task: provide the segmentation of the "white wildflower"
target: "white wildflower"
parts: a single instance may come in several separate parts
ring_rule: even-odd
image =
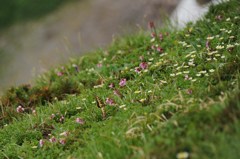
[[[228,44],[226,48],[229,49],[234,47],[234,45],[229,44],[229,46]]]
[[[123,108],[127,106],[125,105],[120,105],[119,108]]]
[[[211,58],[207,58],[207,61],[211,61],[212,59]]]
[[[224,46],[219,45],[215,48],[219,50],[221,49],[224,49]]]
[[[210,69],[209,72],[211,72],[211,73],[215,71],[214,69]]]
[[[153,61],[154,59],[155,58],[150,58],[149,61]]]
[[[207,40],[211,40],[214,39],[214,36],[210,37],[207,37]]]
[[[198,72],[202,74],[204,74],[208,72],[205,70]]]
[[[163,84],[166,84],[167,82],[163,80],[161,80],[159,81]]]
[[[197,81],[197,79],[193,79],[190,81],[195,82]]]
[[[172,65],[175,67],[179,65],[177,64]]]
[[[142,92],[138,90],[133,93],[138,94]]]
[[[181,72],[177,72],[176,75],[181,75],[183,73]]]

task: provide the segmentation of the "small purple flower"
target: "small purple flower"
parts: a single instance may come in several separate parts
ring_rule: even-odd
[[[61,116],[59,120],[59,122],[63,123],[64,121],[64,116]]]
[[[25,109],[20,105],[16,108],[17,113],[18,112],[19,113],[23,113]]]
[[[159,36],[160,41],[164,40],[163,39],[163,35],[164,34],[160,33]]]
[[[80,118],[76,118],[76,123],[78,123],[82,125],[86,122],[84,120]]]
[[[99,68],[103,67],[102,66],[102,63],[98,63],[97,66]]]
[[[115,87],[114,83],[110,83],[109,86],[109,88],[114,88]]]
[[[191,95],[193,93],[192,89],[188,89],[186,92],[187,94]]]
[[[220,21],[224,18],[220,15],[217,15],[215,18],[216,20]]]
[[[124,78],[123,77],[120,81],[119,85],[122,87],[126,85],[126,81],[128,81]]]
[[[66,139],[60,139],[59,142],[60,144],[65,145],[66,143]]]
[[[51,114],[50,118],[53,119],[54,119],[56,115],[55,114]]]
[[[152,50],[155,50],[155,46],[153,44],[151,47]]]
[[[43,139],[40,139],[39,142],[39,146],[42,147],[43,147],[44,143],[45,143]]]
[[[157,51],[161,53],[163,52],[163,49],[161,47],[157,47]]]
[[[115,95],[121,98],[124,96],[119,92],[119,91],[115,89],[113,92],[114,94]]]
[[[136,73],[140,73],[141,69],[140,67],[135,67],[135,71]]]
[[[63,76],[63,73],[62,72],[58,72],[57,75],[57,76],[61,77],[59,76]]]
[[[156,34],[155,33],[151,33],[151,37],[154,38],[156,37]]]
[[[114,105],[115,104],[114,100],[110,98],[106,98],[106,104],[110,105]]]
[[[210,41],[208,39],[206,43],[206,48],[209,49],[210,47]]]
[[[148,68],[148,66],[147,62],[141,62],[139,66],[142,70],[143,68],[143,70]]]
[[[57,140],[54,136],[49,139],[49,140],[52,144],[53,143],[57,142]]]
[[[37,115],[37,113],[35,109],[32,109],[32,113],[33,115]]]
[[[139,60],[143,61],[144,60],[144,56],[139,56]]]
[[[155,27],[153,20],[152,22],[151,20],[148,24],[148,25],[150,29],[154,29]]]

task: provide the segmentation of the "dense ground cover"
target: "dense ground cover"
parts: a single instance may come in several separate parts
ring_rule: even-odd
[[[239,38],[240,6],[238,0],[233,0],[211,8],[206,17],[195,24],[190,24],[184,29],[180,31],[174,31],[167,29],[157,30],[152,22],[150,25],[151,33],[144,32],[117,40],[106,50],[98,50],[79,59],[72,59],[70,63],[52,70],[37,80],[34,86],[27,85],[11,88],[1,99],[0,158],[124,158],[240,158],[239,148],[240,142],[240,80],[239,71],[240,63],[239,58],[240,42]]]

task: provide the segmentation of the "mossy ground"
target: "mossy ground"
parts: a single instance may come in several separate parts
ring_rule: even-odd
[[[239,31],[240,17],[240,6],[238,0],[233,0],[210,8],[209,12],[204,19],[199,21],[195,24],[189,24],[184,30],[176,31],[165,29],[155,31],[154,26],[151,31],[156,34],[152,38],[149,33],[144,32],[117,40],[106,50],[98,50],[79,59],[72,59],[70,63],[50,71],[37,80],[35,86],[25,85],[10,89],[1,99],[1,107],[0,154],[0,158],[102,158],[107,159],[120,158],[223,158],[239,159],[240,155],[240,92],[239,87],[240,77],[239,73],[240,61],[239,53],[240,49]],[[97,106],[96,95],[106,104],[106,118],[102,119],[102,112]],[[23,112],[19,111],[19,104],[24,108]]]

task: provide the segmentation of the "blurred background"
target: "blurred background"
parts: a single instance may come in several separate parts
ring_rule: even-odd
[[[81,56],[82,54],[100,47],[105,47],[111,42],[114,37],[136,32],[147,29],[147,25],[149,21],[155,21],[160,26],[163,22],[165,18],[173,12],[180,0],[92,0],[0,0],[1,3],[0,8],[0,93],[10,86],[29,83],[39,74],[43,73],[50,68],[61,64],[65,62],[71,57]]]

